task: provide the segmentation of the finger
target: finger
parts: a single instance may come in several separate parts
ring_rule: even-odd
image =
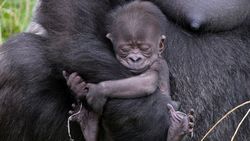
[[[193,128],[194,127],[194,123],[189,123],[188,125],[189,129]]]
[[[174,113],[175,111],[174,107],[170,104],[167,104],[168,110],[169,108],[170,113]]]
[[[70,74],[69,78],[67,82],[68,86],[71,86],[72,82],[77,75],[77,73],[75,72],[71,74]]]
[[[176,120],[180,121],[184,121],[182,120],[186,117],[182,117],[184,116],[177,114],[179,113],[174,114],[177,116],[175,116]]]
[[[80,93],[84,95],[85,95],[86,91],[86,83],[84,82],[81,83],[76,85],[76,90]]]
[[[76,106],[76,104],[74,102],[71,106],[73,107],[71,108],[75,108]]]
[[[76,76],[72,81],[72,85],[74,86],[78,86],[81,82],[82,80],[80,76]]]
[[[194,115],[194,109],[191,109],[189,113],[189,115]]]
[[[86,86],[86,82],[82,81],[84,82],[82,82],[78,85],[80,86],[82,90],[85,90]]]
[[[68,113],[69,115],[73,115],[74,111],[70,110]]]
[[[193,132],[193,128],[189,128],[191,129],[188,129],[188,133],[193,134],[194,130]]]
[[[83,82],[83,80],[78,74],[75,79],[76,80],[78,84],[82,82]]]
[[[69,76],[69,75],[64,69],[63,72],[62,72],[65,79],[68,80]]]
[[[193,128],[189,128],[188,131],[188,132],[192,138],[193,135],[193,131],[194,132]]]
[[[172,112],[170,112],[170,118],[172,121],[173,122],[177,122],[178,123],[182,121],[184,119],[182,117],[178,115],[176,111]]]
[[[172,105],[171,104],[167,104],[167,106],[169,110],[170,114],[170,118],[175,121],[177,117],[176,116],[175,111]]]
[[[77,85],[76,87],[75,85],[75,89],[78,96],[81,96],[83,91],[82,92],[81,86]]]
[[[186,125],[186,127],[188,127],[189,121],[187,114],[186,116],[181,115],[183,116],[182,117],[181,120],[184,125]]]
[[[188,117],[190,122],[194,122],[195,119],[194,116],[190,115]]]
[[[185,118],[188,118],[186,114],[182,112],[178,111],[175,112],[177,120],[181,121]]]

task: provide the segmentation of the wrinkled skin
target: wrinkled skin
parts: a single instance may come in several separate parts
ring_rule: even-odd
[[[1,107],[0,116],[0,140],[11,141],[21,140],[30,141],[67,141],[68,137],[65,125],[72,100],[66,85],[61,75],[62,70],[67,69],[78,72],[86,81],[97,82],[131,76],[129,72],[118,64],[110,49],[109,44],[104,38],[106,33],[103,29],[103,14],[122,1],[114,1],[110,6],[103,1],[94,0],[90,2],[85,0],[65,1],[52,0],[48,1],[44,0],[38,11],[38,21],[48,32],[49,37],[57,38],[48,40],[31,34],[21,34],[12,38],[1,47],[0,64],[0,103]],[[154,0],[167,17],[167,50],[166,54],[171,74],[171,87],[174,98],[182,103],[181,111],[186,111],[194,106],[197,116],[194,138],[193,140],[200,140],[207,130],[225,113],[230,109],[250,99],[250,82],[249,77],[250,67],[250,39],[249,13],[241,25],[235,18],[228,22],[224,22],[225,17],[230,17],[222,7],[216,22],[197,31],[188,29],[183,23],[187,21],[178,21],[175,13],[187,6],[186,1],[178,1],[182,7],[170,10],[167,6],[174,7],[174,3],[165,4],[166,0]],[[121,141],[129,139],[137,141],[144,139],[161,141],[166,139],[167,127],[167,115],[164,114],[167,109],[164,96],[156,94],[146,98],[127,101],[117,100],[109,101],[104,111],[103,121],[114,139]],[[238,110],[227,118],[207,139],[215,141],[229,140],[237,125],[250,107],[246,106]],[[221,2],[225,5],[233,1],[216,1],[209,7],[203,5],[207,1],[192,3],[191,10],[195,9],[200,13],[205,6],[208,13],[212,13],[216,7]],[[246,120],[239,130],[235,140],[250,141],[249,119]],[[234,2],[241,7],[249,5],[249,1],[239,0]],[[241,13],[234,12],[232,17],[240,17]],[[149,132],[143,129],[155,129]],[[216,24],[224,24],[217,28]],[[187,15],[182,12],[185,20]],[[50,56],[46,53],[51,49]],[[231,27],[230,23],[237,23]],[[217,19],[212,16],[212,21]],[[247,2],[241,6],[241,2]],[[247,14],[248,9],[244,9]]]

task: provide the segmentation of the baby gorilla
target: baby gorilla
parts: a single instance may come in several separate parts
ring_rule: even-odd
[[[69,75],[65,72],[63,73],[68,85],[74,93],[76,99],[82,101],[86,99],[91,108],[96,112],[100,114],[102,113],[104,104],[105,104],[108,98],[135,98],[149,95],[158,90],[172,101],[168,106],[170,110],[170,127],[168,133],[168,137],[167,141],[179,141],[188,133],[192,133],[194,120],[193,116],[193,112],[190,112],[189,116],[181,112],[175,111],[175,109],[178,109],[177,103],[171,100],[169,78],[169,69],[167,64],[162,55],[165,48],[165,25],[166,21],[165,17],[162,13],[156,6],[149,2],[143,2],[135,1],[121,7],[112,12],[109,18],[108,31],[107,37],[112,43],[116,57],[120,63],[133,72],[135,76],[119,80],[104,81],[97,84],[87,83],[82,80],[82,78],[75,73]],[[84,136],[87,141],[93,141],[97,140],[98,119],[97,115],[88,111],[81,106],[80,111],[79,108],[74,107],[74,111],[72,113],[71,120],[79,122]],[[78,109],[79,113],[75,113]]]

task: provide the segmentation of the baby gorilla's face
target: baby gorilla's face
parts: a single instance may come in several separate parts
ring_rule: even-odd
[[[140,23],[136,18],[135,20],[131,20],[130,22],[126,21],[120,24],[122,26],[114,26],[114,30],[115,32],[107,34],[107,38],[109,38],[113,44],[113,47],[117,58],[119,62],[133,72],[137,73],[141,73],[145,71],[150,68],[154,61],[156,61],[163,51],[164,49],[164,42],[165,36],[161,35],[161,31],[157,23],[158,22],[153,22],[145,21],[143,26],[137,24]],[[136,24],[130,24],[132,23],[138,23]]]
[[[156,37],[145,35],[144,38],[130,38],[129,40],[125,40],[125,38],[116,39],[118,40],[114,46],[114,49],[116,53],[116,56],[120,63],[129,69],[133,72],[137,73],[141,73],[149,69],[153,62],[158,58],[160,53],[162,52],[161,50],[161,46],[165,46],[163,44],[163,40],[161,36]]]

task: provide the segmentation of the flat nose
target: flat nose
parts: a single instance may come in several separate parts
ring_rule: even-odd
[[[132,56],[128,58],[134,63],[137,63],[141,61],[143,59],[141,57],[137,56]]]

